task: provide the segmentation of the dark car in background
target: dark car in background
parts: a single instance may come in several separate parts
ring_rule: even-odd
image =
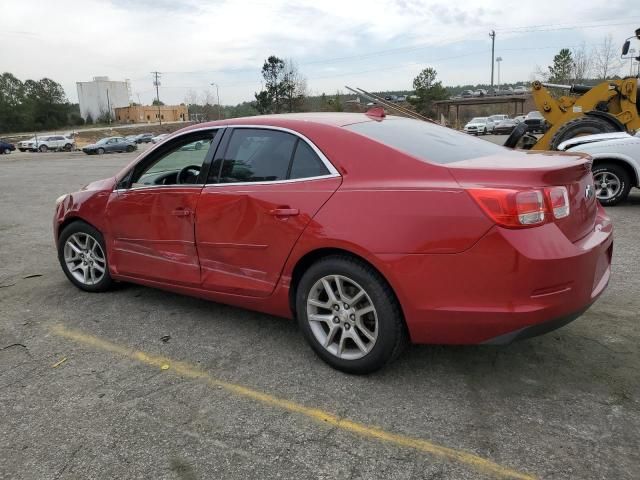
[[[8,154],[15,150],[16,148],[14,144],[0,140],[0,154]]]
[[[106,137],[93,144],[88,145],[82,148],[83,152],[89,155],[94,154],[100,154],[115,152],[132,152],[137,149],[137,144],[122,137]]]
[[[497,135],[504,134],[510,134],[520,122],[514,119],[507,118],[501,120],[495,125],[493,133]]]
[[[155,134],[150,133],[143,133],[136,136],[135,142],[139,144],[144,143],[150,143]]]
[[[542,114],[538,111],[530,111],[526,116],[524,122],[527,126],[529,132],[536,133],[545,133],[547,129],[547,125],[545,120]]]

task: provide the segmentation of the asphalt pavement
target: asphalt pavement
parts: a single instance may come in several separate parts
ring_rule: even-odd
[[[51,225],[55,198],[93,180],[110,176],[135,157],[135,153],[89,156],[78,152],[0,155],[0,479],[78,479],[93,478],[208,479],[280,478],[285,479],[470,479],[483,478],[638,479],[640,469],[640,263],[639,242],[640,196],[637,190],[626,204],[608,210],[615,224],[613,272],[609,289],[583,317],[554,333],[506,346],[413,346],[397,361],[375,375],[357,377],[334,371],[315,356],[291,321],[135,285],[123,285],[108,294],[88,294],[75,289],[62,274],[54,249]]]

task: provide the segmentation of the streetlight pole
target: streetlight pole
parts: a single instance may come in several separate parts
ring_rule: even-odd
[[[502,60],[504,60],[500,56],[496,58],[497,68],[497,79],[498,91],[500,88],[500,65]]]
[[[213,82],[212,81],[211,86],[216,86],[216,92],[218,108],[218,120],[222,119],[221,118],[221,109],[219,93],[219,87],[217,83]]]
[[[491,63],[491,89],[493,89],[494,81],[494,57],[495,37],[496,35],[494,30],[493,29],[489,35],[491,37],[492,41],[492,45],[491,54],[492,58]]]

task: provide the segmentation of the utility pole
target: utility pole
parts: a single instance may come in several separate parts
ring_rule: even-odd
[[[500,78],[500,65],[503,59],[501,58],[503,57],[498,56],[495,60],[498,66],[497,69],[497,89],[500,90],[501,79]]]
[[[158,119],[161,127],[162,121],[160,105],[159,94],[159,89],[160,83],[159,79],[160,75],[160,72],[156,71],[152,72],[151,72],[154,76],[154,80],[153,85],[155,86],[156,90],[156,98],[158,110]]]
[[[489,35],[490,36],[492,40],[491,59],[491,89],[493,89],[494,81],[494,65],[495,61],[494,59],[495,41],[495,37],[496,35],[494,30],[493,29]]]
[[[109,91],[110,90],[106,89],[106,93],[108,108],[107,113],[108,111],[108,123],[111,124],[111,111],[110,102]]]
[[[211,86],[215,86],[216,87],[216,91],[218,108],[217,107],[218,113],[218,120],[222,119],[221,118],[221,109],[219,93],[219,89],[218,84],[214,82],[215,83],[211,83]]]

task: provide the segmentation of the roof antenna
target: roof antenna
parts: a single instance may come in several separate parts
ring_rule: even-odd
[[[430,122],[435,123],[434,121],[417,113],[395,104],[389,102],[371,93],[359,88],[354,89],[348,86],[344,86],[349,90],[357,95],[361,95],[370,100],[390,109],[394,110],[403,114],[411,118],[418,119]],[[368,115],[371,108],[365,112]],[[376,116],[376,118],[381,118],[375,114],[370,116]],[[381,108],[375,106],[372,108]]]

